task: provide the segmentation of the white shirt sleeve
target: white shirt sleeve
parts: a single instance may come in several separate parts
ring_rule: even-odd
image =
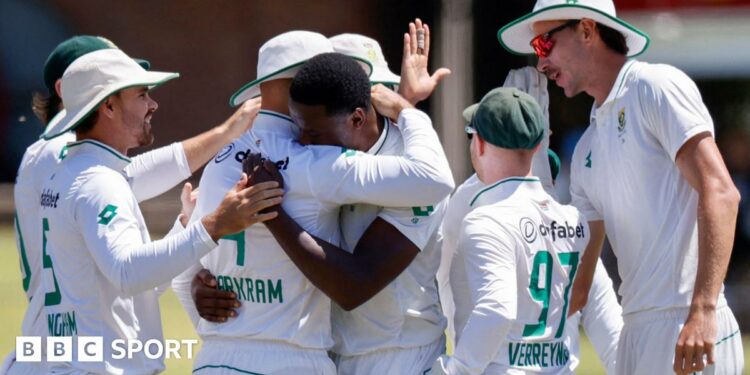
[[[393,226],[416,246],[422,252],[432,236],[439,226],[447,206],[447,199],[445,199],[436,205],[432,205],[424,207],[398,208],[392,208],[386,207],[382,209],[378,216]]]
[[[178,142],[136,156],[131,159],[131,162],[125,169],[126,174],[131,181],[131,186],[133,193],[138,201],[141,202],[159,195],[167,191],[190,176],[191,172],[187,161],[182,143]]]
[[[620,334],[623,325],[622,314],[622,309],[617,300],[611,279],[600,259],[597,264],[587,304],[582,311],[582,323],[587,336],[594,347],[600,360],[607,370],[607,374],[614,374],[616,355]]]
[[[471,292],[472,311],[456,345],[453,356],[448,361],[447,368],[449,374],[481,374],[496,355],[502,342],[502,338],[507,335],[517,314],[517,302],[515,252],[514,242],[506,231],[487,215],[480,212],[481,207],[466,217],[459,242],[459,250],[464,258],[468,283],[468,288]]]
[[[397,156],[371,155],[329,146],[315,146],[311,148],[314,155],[311,166],[308,170],[312,191],[319,200],[342,205],[347,204],[363,203],[388,207],[408,207],[433,205],[447,197],[454,188],[454,183],[448,162],[436,133],[432,127],[430,118],[421,111],[414,109],[406,109],[401,112],[398,122],[404,142],[404,154]]]
[[[640,105],[645,120],[643,124],[660,143],[669,156],[674,161],[680,148],[691,138],[699,133],[710,132],[713,136],[714,130],[713,122],[696,85],[685,73],[673,67],[666,65],[650,65],[640,71],[640,78],[638,86],[640,97]]]
[[[124,293],[132,295],[165,283],[197,261],[204,255],[217,246],[208,234],[200,221],[191,224],[184,231],[157,241],[146,243],[137,216],[138,207],[128,185],[122,177],[113,173],[100,173],[92,177],[81,186],[74,210],[74,217],[81,230],[86,246],[103,275],[116,287]]]
[[[446,340],[449,345],[456,347],[454,342],[456,335],[454,323],[455,307],[450,279],[451,266],[458,246],[458,240],[463,220],[471,208],[469,203],[474,194],[484,186],[475,173],[456,189],[450,199],[437,235],[437,245],[440,249],[441,261],[436,275],[442,310],[447,319],[447,331]]]
[[[174,278],[171,283],[172,289],[177,298],[193,324],[193,327],[197,327],[200,317],[193,301],[191,290],[193,278],[202,268],[199,261],[195,264]],[[171,230],[167,233],[167,237],[172,236],[185,230],[180,221],[180,215],[175,220]]]

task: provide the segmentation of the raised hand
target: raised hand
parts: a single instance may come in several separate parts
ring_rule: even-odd
[[[256,98],[245,101],[235,112],[232,116],[227,119],[221,126],[222,130],[226,133],[228,140],[232,140],[237,138],[252,128],[253,122],[261,108],[261,97]]]
[[[262,182],[247,188],[248,178],[244,172],[234,188],[227,193],[217,209],[212,213],[202,218],[202,222],[208,233],[214,241],[226,235],[239,232],[253,224],[273,219],[277,216],[277,212],[261,213],[264,209],[281,203],[284,190],[279,188],[277,181]]]
[[[387,88],[381,84],[377,84],[371,88],[371,101],[373,106],[378,113],[393,120],[398,119],[400,112],[404,109],[409,108],[413,108],[412,104],[400,95]]]
[[[401,72],[401,80],[399,86],[399,93],[413,105],[429,97],[434,91],[440,81],[452,72],[446,68],[440,68],[430,76],[428,69],[428,59],[430,48],[430,30],[427,24],[423,24],[418,17],[415,21],[409,24],[409,32],[404,34],[404,42]]]
[[[198,188],[194,189],[192,187],[192,183],[186,182],[183,187],[180,197],[181,205],[181,211],[179,217],[180,222],[184,228],[186,227],[190,218],[195,207],[198,194]]]

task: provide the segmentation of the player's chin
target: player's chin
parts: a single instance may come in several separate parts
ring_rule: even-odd
[[[150,131],[146,132],[140,137],[139,142],[139,147],[151,146],[150,145],[154,143],[155,137]]]

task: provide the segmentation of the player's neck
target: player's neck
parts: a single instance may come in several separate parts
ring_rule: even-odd
[[[604,103],[612,90],[619,74],[624,65],[627,61],[627,56],[618,54],[607,49],[595,57],[596,59],[594,73],[590,75],[589,84],[589,89],[586,90],[589,95],[593,96],[597,107]]]
[[[365,152],[369,150],[377,143],[381,136],[384,130],[385,124],[384,118],[375,112],[374,108],[371,107],[369,116],[374,115],[368,123],[367,128],[362,130],[364,135],[362,145],[358,149]]]
[[[505,179],[513,177],[527,177],[532,176],[531,169],[531,164],[533,153],[527,153],[510,150],[499,149],[495,149],[487,154],[483,155],[482,166],[477,172],[478,176],[483,183],[490,184]]]
[[[289,100],[289,88],[291,84],[291,79],[278,79],[261,83],[260,86],[262,100],[261,103],[261,109],[264,110],[272,111],[289,116],[289,110],[288,106]]]

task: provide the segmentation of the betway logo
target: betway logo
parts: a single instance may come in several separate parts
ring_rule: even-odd
[[[545,237],[550,237],[554,241],[560,239],[575,238],[585,238],[585,233],[583,224],[581,223],[575,226],[571,226],[566,220],[563,224],[553,221],[548,225],[542,224],[537,225],[535,222],[528,218],[525,217],[520,220],[519,227],[524,238],[529,244],[535,241],[537,237],[537,232]]]

